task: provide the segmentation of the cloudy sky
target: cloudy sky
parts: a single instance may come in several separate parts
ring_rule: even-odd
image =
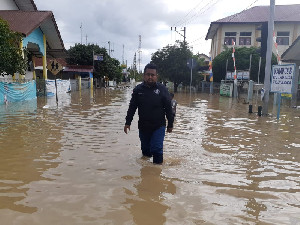
[[[57,24],[67,50],[76,43],[93,43],[111,50],[111,56],[117,59],[122,63],[123,59],[128,66],[132,67],[134,54],[137,53],[137,69],[143,69],[144,65],[150,61],[151,54],[169,44],[173,44],[177,40],[183,40],[183,27],[186,27],[186,40],[192,48],[194,54],[198,53],[203,53],[209,55],[210,45],[210,40],[206,41],[205,37],[211,22],[242,11],[243,10],[258,5],[269,5],[271,0],[160,0],[90,0],[86,1],[78,0],[34,0],[38,9],[41,10],[53,11]],[[276,5],[293,4],[300,4],[299,0],[276,0]],[[138,63],[139,35],[141,35],[141,43],[140,64]],[[177,31],[173,31],[175,26]]]

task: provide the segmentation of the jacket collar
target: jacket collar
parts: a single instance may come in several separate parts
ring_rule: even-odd
[[[144,80],[142,84],[142,85],[148,88],[157,88],[157,82],[152,86],[148,86],[145,82]]]

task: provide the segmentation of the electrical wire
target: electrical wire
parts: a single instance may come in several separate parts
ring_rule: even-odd
[[[235,14],[230,17],[229,21],[226,22],[231,22],[232,20],[233,19],[242,13],[247,10],[252,6],[258,1],[260,0],[255,0],[255,1],[250,4],[250,5],[240,12]]]
[[[211,1],[204,7],[208,6],[207,7],[206,9],[202,8],[199,12],[198,10],[198,13],[194,14],[190,19],[185,21],[185,23],[186,25],[191,23],[193,21],[199,18],[199,16],[205,14],[208,10],[214,6],[219,2],[222,0],[217,0],[214,2],[215,1]]]
[[[232,21],[232,19],[236,17],[241,13],[247,10],[257,2],[260,0],[254,0],[252,3],[239,13],[237,13],[232,16],[231,17],[228,22]],[[189,43],[193,43],[201,39],[205,36],[207,35],[204,35],[202,36],[201,37],[196,39]],[[213,3],[215,4],[218,2]],[[208,7],[207,11],[209,9]],[[213,6],[212,4],[211,7]]]
[[[220,1],[222,0],[212,0],[214,1],[209,1],[206,5],[201,8],[196,12],[192,15],[191,14],[190,18],[187,18],[177,25],[180,26],[187,25],[192,22],[195,17],[197,18],[199,15],[203,14],[209,10],[209,9]]]
[[[185,18],[189,16],[188,15],[198,7],[204,0],[203,0],[200,2],[194,7],[185,15],[183,19],[178,20],[173,26],[174,26],[178,25],[182,20],[183,22]]]

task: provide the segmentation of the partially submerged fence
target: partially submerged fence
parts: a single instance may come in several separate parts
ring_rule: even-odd
[[[3,104],[7,102],[16,102],[34,99],[37,97],[36,92],[36,83],[33,79],[32,81],[22,82],[6,82],[4,81],[0,82],[0,104]]]

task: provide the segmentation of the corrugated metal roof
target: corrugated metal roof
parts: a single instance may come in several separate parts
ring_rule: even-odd
[[[30,11],[10,10],[0,10],[0,17],[8,22],[11,30],[19,32],[27,36],[34,30],[41,25],[42,22],[49,17],[51,18],[53,12],[49,11]]]
[[[212,23],[245,23],[264,22],[268,21],[270,13],[270,6],[256,6],[249,9],[225,18],[218,20]],[[300,4],[295,4],[293,5],[276,5],[275,7],[275,11],[274,22],[300,22]]]

